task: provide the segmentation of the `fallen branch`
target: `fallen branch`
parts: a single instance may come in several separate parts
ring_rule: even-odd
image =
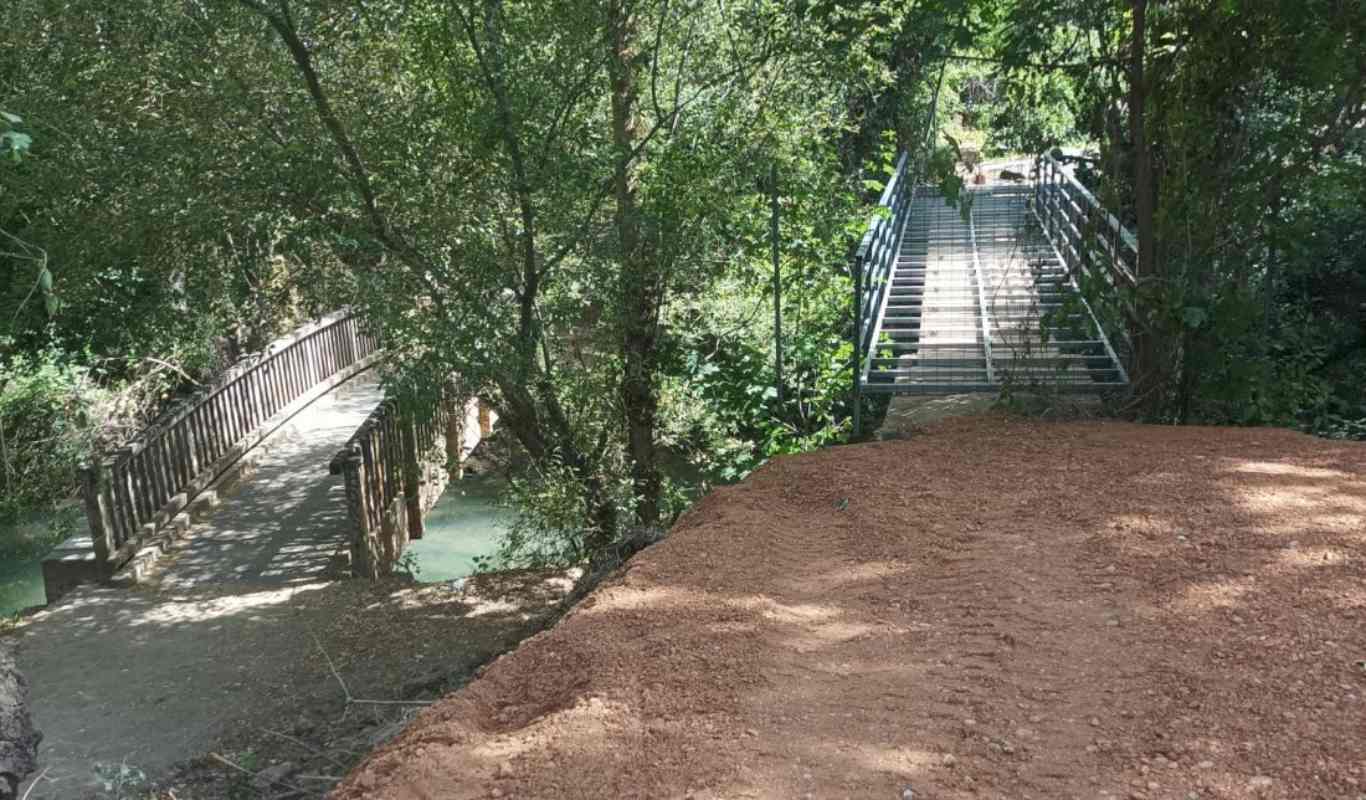
[[[28,800],[31,794],[40,782],[42,782],[50,769],[50,766],[42,770],[33,780],[20,799],[21,800]]]
[[[329,761],[335,765],[343,769],[351,769],[348,765],[334,758],[321,749],[313,746],[303,741],[291,736],[268,729],[261,728],[262,732],[288,741],[308,751]]]
[[[347,684],[340,674],[331,658],[315,634],[311,634],[317,647],[324,658],[333,676],[341,687],[345,696],[347,706],[356,705],[382,705],[405,706],[431,706],[434,701],[385,700],[365,699],[357,698],[352,695]]]
[[[210,752],[209,756],[216,761],[234,770],[255,780],[259,779],[259,774],[239,765],[234,762],[215,752]],[[271,779],[270,784],[284,787],[301,794],[307,794],[307,791],[286,781]]]

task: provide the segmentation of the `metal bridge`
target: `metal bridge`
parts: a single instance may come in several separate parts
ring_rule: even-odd
[[[1129,383],[1124,354],[1129,350],[1121,314],[1094,305],[1095,297],[1116,298],[1122,285],[1132,286],[1136,240],[1053,155],[984,169],[985,183],[963,187],[958,207],[951,207],[937,190],[918,183],[911,155],[903,153],[855,258],[855,394],[950,394],[1018,389],[1094,393],[1125,389]]]

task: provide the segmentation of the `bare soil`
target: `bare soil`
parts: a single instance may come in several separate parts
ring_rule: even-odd
[[[270,687],[259,687],[251,708],[237,708],[238,720],[209,752],[184,764],[149,796],[171,800],[219,800],[223,798],[319,798],[367,753],[399,733],[422,707],[468,682],[479,667],[552,620],[572,588],[578,572],[522,571],[480,575],[458,582],[416,585],[401,579],[337,582],[319,619],[327,619],[311,630],[292,663],[281,662]]]
[[[419,714],[407,731],[367,759],[333,795],[337,798],[904,798],[1094,798],[1362,798],[1366,785],[1366,445],[1328,442],[1281,430],[1168,428],[1092,422],[1052,424],[991,416],[945,421],[909,438],[779,459],[739,486],[717,490],[681,520],[668,540],[642,553],[556,625],[490,665],[474,683]]]

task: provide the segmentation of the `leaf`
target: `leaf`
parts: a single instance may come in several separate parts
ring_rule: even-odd
[[[2,150],[7,148],[10,152],[11,157],[16,163],[20,161],[23,153],[29,149],[32,141],[31,137],[26,134],[14,131],[8,131],[0,135],[0,143],[5,146]]]
[[[22,118],[9,112],[0,111],[0,117],[10,124],[13,125],[22,123]]]
[[[1197,329],[1201,327],[1208,319],[1208,314],[1205,309],[1198,307],[1185,307],[1182,312],[1182,317],[1183,321],[1188,328]]]
[[[44,293],[51,293],[53,284],[52,274],[45,266],[40,272],[38,278],[38,282],[41,289]]]

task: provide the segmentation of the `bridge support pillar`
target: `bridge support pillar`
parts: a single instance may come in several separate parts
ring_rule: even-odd
[[[83,466],[81,470],[82,492],[96,563],[102,565],[108,564],[114,550],[113,531],[113,522],[110,511],[109,482],[104,464],[93,463]]]
[[[377,540],[370,528],[371,513],[366,504],[367,495],[365,491],[366,473],[364,461],[357,447],[343,462],[343,478],[346,489],[348,517],[351,523],[351,571],[353,576],[372,579],[380,578],[380,563],[382,559]]]
[[[448,474],[455,480],[463,479],[465,457],[464,442],[466,409],[453,393],[446,401],[445,448]]]
[[[404,487],[404,500],[406,507],[406,517],[407,537],[414,540],[422,538],[424,532],[422,490],[422,471],[419,461],[421,455],[418,450],[416,424],[412,418],[400,418],[401,455],[402,459],[402,476]]]

